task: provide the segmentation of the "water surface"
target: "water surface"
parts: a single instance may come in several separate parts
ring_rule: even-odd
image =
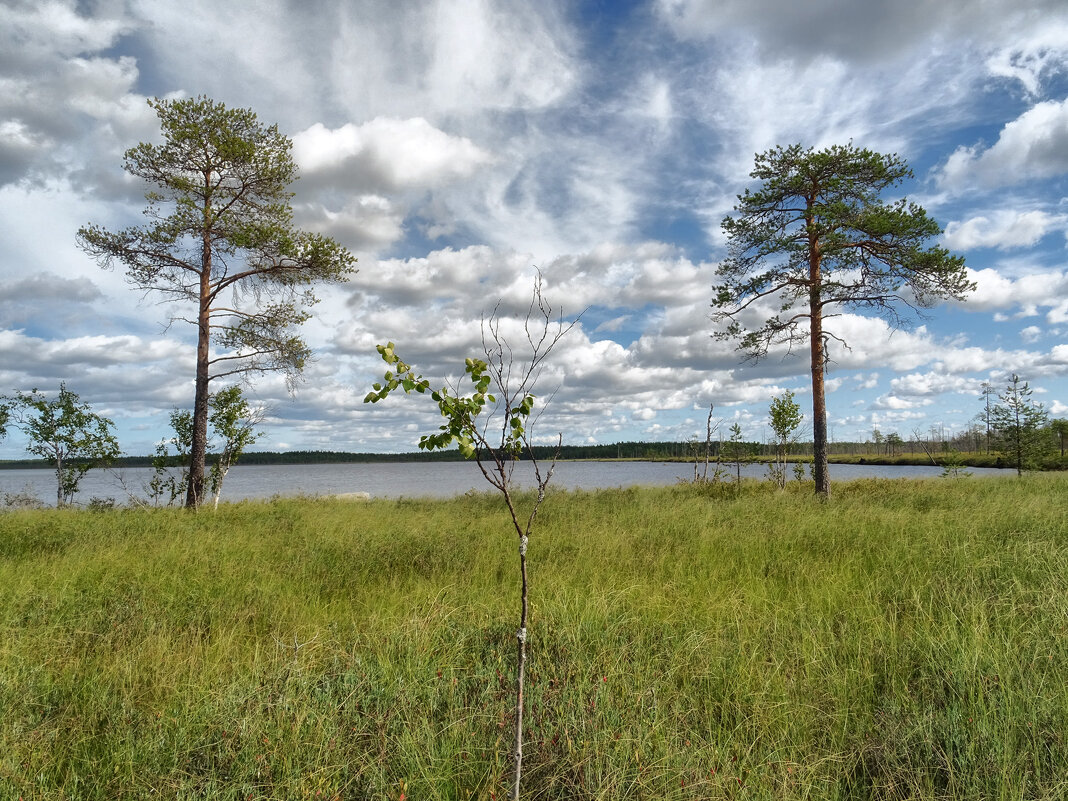
[[[471,462],[387,463],[234,466],[225,480],[223,499],[231,501],[279,496],[320,496],[364,491],[373,497],[451,497],[470,491],[493,491],[475,464]],[[693,479],[693,465],[679,462],[619,462],[579,461],[558,463],[551,486],[567,489],[597,489],[639,485],[662,486]],[[144,487],[152,476],[152,468],[126,468],[114,471],[91,470],[83,480],[77,501],[87,503],[92,497],[111,498],[123,504],[132,496],[147,497]],[[17,470],[0,470],[0,493],[30,492],[48,504],[55,501],[55,472],[45,469]],[[942,468],[930,466],[829,465],[832,481],[866,478],[928,478],[941,476]],[[517,464],[515,475],[521,486],[532,486],[533,474],[529,464]],[[968,468],[974,476],[1013,475],[1012,469]],[[762,478],[767,474],[765,465],[745,465],[742,470],[743,477]]]

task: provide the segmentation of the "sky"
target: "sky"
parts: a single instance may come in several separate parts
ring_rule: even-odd
[[[736,421],[751,440],[766,438],[770,399],[790,389],[806,412],[803,435],[811,436],[808,354],[774,351],[761,363],[745,363],[732,343],[714,339],[711,302],[725,242],[720,225],[751,181],[755,153],[795,142],[814,149],[845,143],[901,156],[915,173],[897,192],[922,205],[945,230],[939,244],[964,257],[977,289],[966,301],[940,305],[896,332],[879,319],[844,313],[829,326],[849,347],[833,343],[827,381],[831,440],[869,440],[872,433],[957,432],[975,423],[984,381],[1001,388],[1017,372],[1053,416],[1068,416],[1068,9],[1063,0],[901,0],[843,4],[838,0],[344,0],[185,0],[0,0],[0,395],[65,385],[113,421],[124,453],[148,454],[167,433],[169,412],[193,405],[194,330],[175,318],[189,312],[133,289],[119,267],[107,272],[77,247],[76,231],[90,222],[114,229],[141,222],[145,189],[122,171],[122,153],[140,141],[159,141],[158,119],[146,99],[200,96],[253,111],[291,138],[301,177],[293,186],[295,224],[336,238],[357,256],[359,272],[345,285],[324,287],[303,333],[316,355],[292,391],[278,374],[253,378],[246,393],[266,414],[258,449],[404,452],[439,425],[436,408],[426,396],[362,403],[383,367],[374,345],[394,340],[402,357],[435,382],[461,379],[465,357],[481,355],[481,322],[500,302],[504,330],[521,360],[516,330],[539,270],[545,299],[573,326],[538,376],[538,440],[575,444],[703,438],[709,403],[724,429]],[[0,458],[21,458],[26,440],[14,431],[0,446]]]

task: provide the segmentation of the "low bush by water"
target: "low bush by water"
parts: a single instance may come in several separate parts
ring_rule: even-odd
[[[1063,474],[1008,479],[858,481],[834,486],[832,501],[821,505],[804,489],[678,487],[555,494],[546,502],[530,545],[532,616],[523,797],[534,799],[1058,799],[1068,796],[1068,541]],[[49,799],[458,799],[503,797],[507,781],[517,614],[516,547],[497,497],[477,495],[446,501],[343,502],[307,499],[224,505],[216,513],[173,510],[15,511],[0,515],[0,798]]]

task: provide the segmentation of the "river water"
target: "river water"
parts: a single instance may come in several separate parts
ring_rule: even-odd
[[[401,463],[234,466],[226,477],[222,499],[228,501],[298,495],[318,496],[365,491],[372,497],[451,497],[470,491],[492,491],[475,464],[470,462]],[[558,463],[551,486],[566,489],[593,489],[645,485],[669,485],[693,478],[693,464],[637,461],[617,462],[579,461]],[[92,470],[84,477],[77,500],[84,504],[92,498],[112,498],[123,504],[133,495],[145,497],[144,486],[152,476],[151,468],[124,468],[116,471]],[[7,493],[30,493],[47,503],[55,502],[55,472],[45,469],[0,470],[0,502]],[[832,481],[874,477],[883,478],[925,478],[941,476],[942,468],[931,466],[831,465],[830,469]],[[520,486],[531,486],[532,474],[529,464],[520,463],[515,474]],[[742,470],[743,477],[762,478],[767,474],[764,465],[745,465]],[[1014,474],[1012,470],[969,468],[974,477]]]

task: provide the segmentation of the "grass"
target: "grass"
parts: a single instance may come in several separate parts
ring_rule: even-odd
[[[1044,474],[1015,479],[860,481],[836,485],[824,506],[796,487],[782,494],[755,482],[738,491],[682,487],[554,494],[545,502],[531,546],[532,617],[523,797],[532,799],[1059,799],[1068,796],[1068,540],[1064,475]],[[27,511],[0,516],[0,799],[485,799],[507,795],[517,614],[516,547],[497,497],[476,495],[448,501],[379,501],[362,504],[309,499],[235,504],[193,516],[177,510]]]

